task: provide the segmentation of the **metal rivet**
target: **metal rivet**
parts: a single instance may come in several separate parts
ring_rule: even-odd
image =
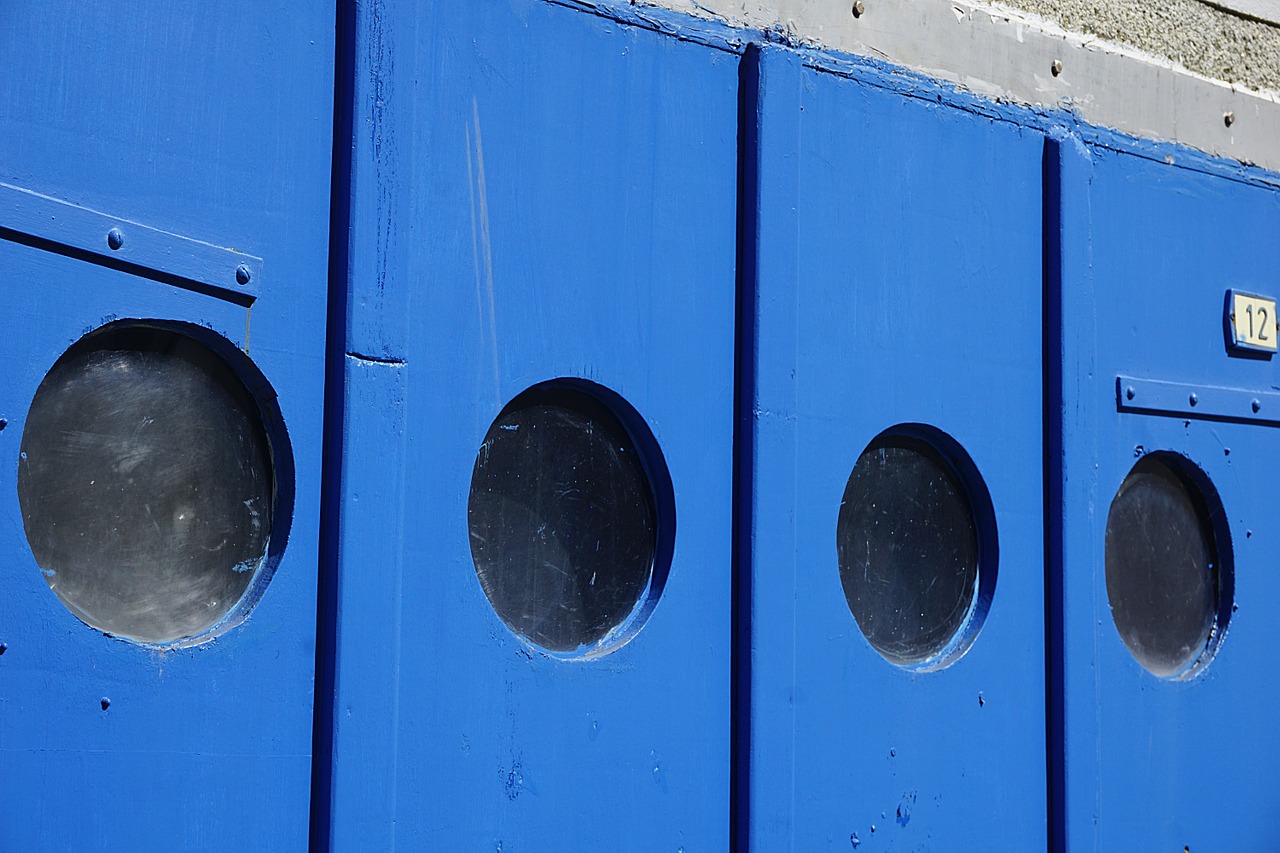
[[[0,644],[0,655],[3,655],[7,650],[7,644],[1,643]]]
[[[3,431],[7,427],[8,423],[7,419],[3,418],[0,418],[0,431]]]
[[[1063,65],[1062,60],[1056,59],[1052,61],[1051,70],[1054,77],[1059,76],[1063,70]]]
[[[1128,400],[1133,400],[1136,395],[1136,389],[1132,386],[1127,386],[1125,390],[1125,395]]]
[[[861,17],[865,10],[865,6],[862,0],[855,0],[852,7],[852,13],[854,17]]]
[[[1261,408],[1261,402],[1257,399],[1253,399],[1251,402],[1251,408],[1254,413],[1258,413]]]
[[[105,696],[101,698],[100,703],[102,710],[107,710],[110,706],[111,702],[109,698]]]
[[[1198,401],[1198,395],[1192,392],[1189,396],[1189,404],[1193,407],[1197,405]]]
[[[110,249],[115,250],[119,250],[124,242],[124,237],[121,231],[116,228],[111,228],[107,235],[107,242]]]
[[[1224,123],[1226,127],[1231,127],[1235,121],[1235,117],[1233,112],[1227,111],[1223,117]]]
[[[235,270],[236,281],[241,285],[247,285],[251,279],[251,272],[247,266],[243,265],[239,265]]]

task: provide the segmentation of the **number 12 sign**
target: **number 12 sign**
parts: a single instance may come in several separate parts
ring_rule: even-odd
[[[1276,300],[1239,291],[1227,290],[1226,306],[1229,344],[1230,349],[1257,351],[1272,353],[1277,351],[1277,328]]]

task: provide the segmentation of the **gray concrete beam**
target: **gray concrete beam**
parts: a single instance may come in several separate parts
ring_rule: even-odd
[[[1093,7],[1114,7],[1110,25],[1116,33],[1143,34],[1130,40],[1154,44],[1158,35],[1190,56],[1198,52],[1195,32],[1173,33],[1181,26],[1195,28],[1176,15],[1162,24],[1151,9],[1186,4],[1181,12],[1221,16],[1233,22],[1220,31],[1220,37],[1245,39],[1235,54],[1257,64],[1250,78],[1280,90],[1280,37],[1275,41],[1276,60],[1267,60],[1277,28],[1211,8],[1195,0],[1016,0],[1017,4],[1066,17],[1060,24],[1027,10],[959,0],[860,0],[861,13],[854,14],[854,0],[645,0],[654,5],[747,28],[782,31],[795,42],[888,61],[943,79],[982,96],[1073,110],[1085,121],[1138,136],[1179,142],[1210,153],[1280,171],[1280,93],[1213,78],[1175,59],[1094,34],[1069,30],[1067,26],[1082,27]],[[1118,10],[1148,9],[1136,18]],[[1254,42],[1248,41],[1252,28],[1261,28]],[[1223,48],[1222,61],[1234,51]]]

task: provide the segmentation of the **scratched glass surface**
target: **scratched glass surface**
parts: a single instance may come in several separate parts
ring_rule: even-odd
[[[561,388],[535,389],[516,398],[491,425],[475,460],[468,509],[471,553],[482,588],[498,615],[510,629],[550,652],[571,652],[597,644],[627,620],[647,590],[654,565],[657,541],[655,501],[643,464],[626,429],[604,405],[584,393]]]
[[[905,437],[886,437],[875,441],[859,458],[848,481],[839,513],[837,531],[838,563],[846,600],[860,630],[876,650],[894,664],[911,665],[923,663],[946,649],[966,623],[978,588],[979,544],[972,509],[961,485],[937,452],[926,443]]]
[[[1113,619],[1125,645],[1142,666],[1159,677],[1173,677],[1184,673],[1204,654],[1214,629],[1219,605],[1218,555],[1213,528],[1199,490],[1157,458],[1146,457],[1127,475],[1111,505],[1107,521],[1105,545],[1106,583]]]
[[[18,490],[28,543],[48,583],[65,605],[83,621],[108,633],[145,642],[170,642],[198,635],[218,622],[239,600],[265,558],[272,518],[273,478],[268,446],[256,407],[231,371],[205,347],[181,335],[151,330],[124,331],[67,352],[41,383],[26,419],[20,451]]]

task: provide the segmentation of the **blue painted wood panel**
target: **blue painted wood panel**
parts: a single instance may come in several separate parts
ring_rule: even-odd
[[[326,307],[334,42],[332,5],[123,3],[96,7],[66,3],[7,10],[0,43],[6,70],[0,81],[0,182],[77,205],[60,224],[89,229],[72,237],[109,255],[98,217],[137,223],[155,241],[129,258],[129,270],[30,237],[43,229],[11,206],[0,212],[0,230],[6,381],[0,384],[0,456],[0,728],[0,850],[165,850],[304,849],[310,793],[324,327]],[[272,385],[293,452],[292,520],[274,577],[247,621],[207,644],[162,651],[106,636],[72,617],[46,585],[25,540],[15,481],[25,417],[40,379],[72,342],[107,321],[132,318],[174,320],[209,328],[243,350]],[[205,275],[167,252],[190,245],[165,234],[209,245],[193,257],[227,257],[224,248],[262,260],[250,290],[210,295],[165,274]]]
[[[1025,128],[806,65],[800,53],[764,47],[759,68],[757,225],[756,396],[753,411],[755,471],[751,563],[750,839],[753,849],[1035,849],[1046,844],[1041,366],[1041,135]],[[845,485],[858,456],[880,431],[904,422],[933,425],[965,448],[988,487],[999,537],[999,571],[990,612],[969,653],[940,672],[908,671],[884,660],[862,636],[846,602],[838,570],[836,525]]]
[[[725,849],[729,827],[731,517],[735,276],[737,56],[554,4],[519,0],[509,4],[377,3],[357,8],[346,419],[331,796],[333,849],[552,850]],[[490,423],[509,400],[533,384],[562,376],[591,380],[621,395],[641,416],[661,447],[673,483],[677,520],[671,573],[650,620],[629,644],[594,660],[569,661],[546,656],[511,633],[489,605],[472,564],[466,516],[472,466]]]
[[[1229,358],[1223,332],[1224,295],[1228,288],[1278,296],[1280,192],[1211,170],[1192,169],[1066,138],[1060,147],[1062,339],[1062,530],[1063,724],[1065,827],[1068,849],[1272,850],[1280,830],[1274,807],[1280,746],[1274,724],[1280,697],[1270,673],[1280,635],[1272,610],[1280,596],[1274,504],[1280,436],[1272,426],[1117,411],[1116,376],[1262,391],[1277,388],[1276,359]],[[1207,474],[1221,497],[1234,553],[1235,611],[1216,657],[1200,675],[1181,682],[1160,679],[1143,669],[1126,649],[1112,619],[1106,584],[1104,549],[1108,509],[1120,484],[1140,456],[1157,450],[1183,455]]]

